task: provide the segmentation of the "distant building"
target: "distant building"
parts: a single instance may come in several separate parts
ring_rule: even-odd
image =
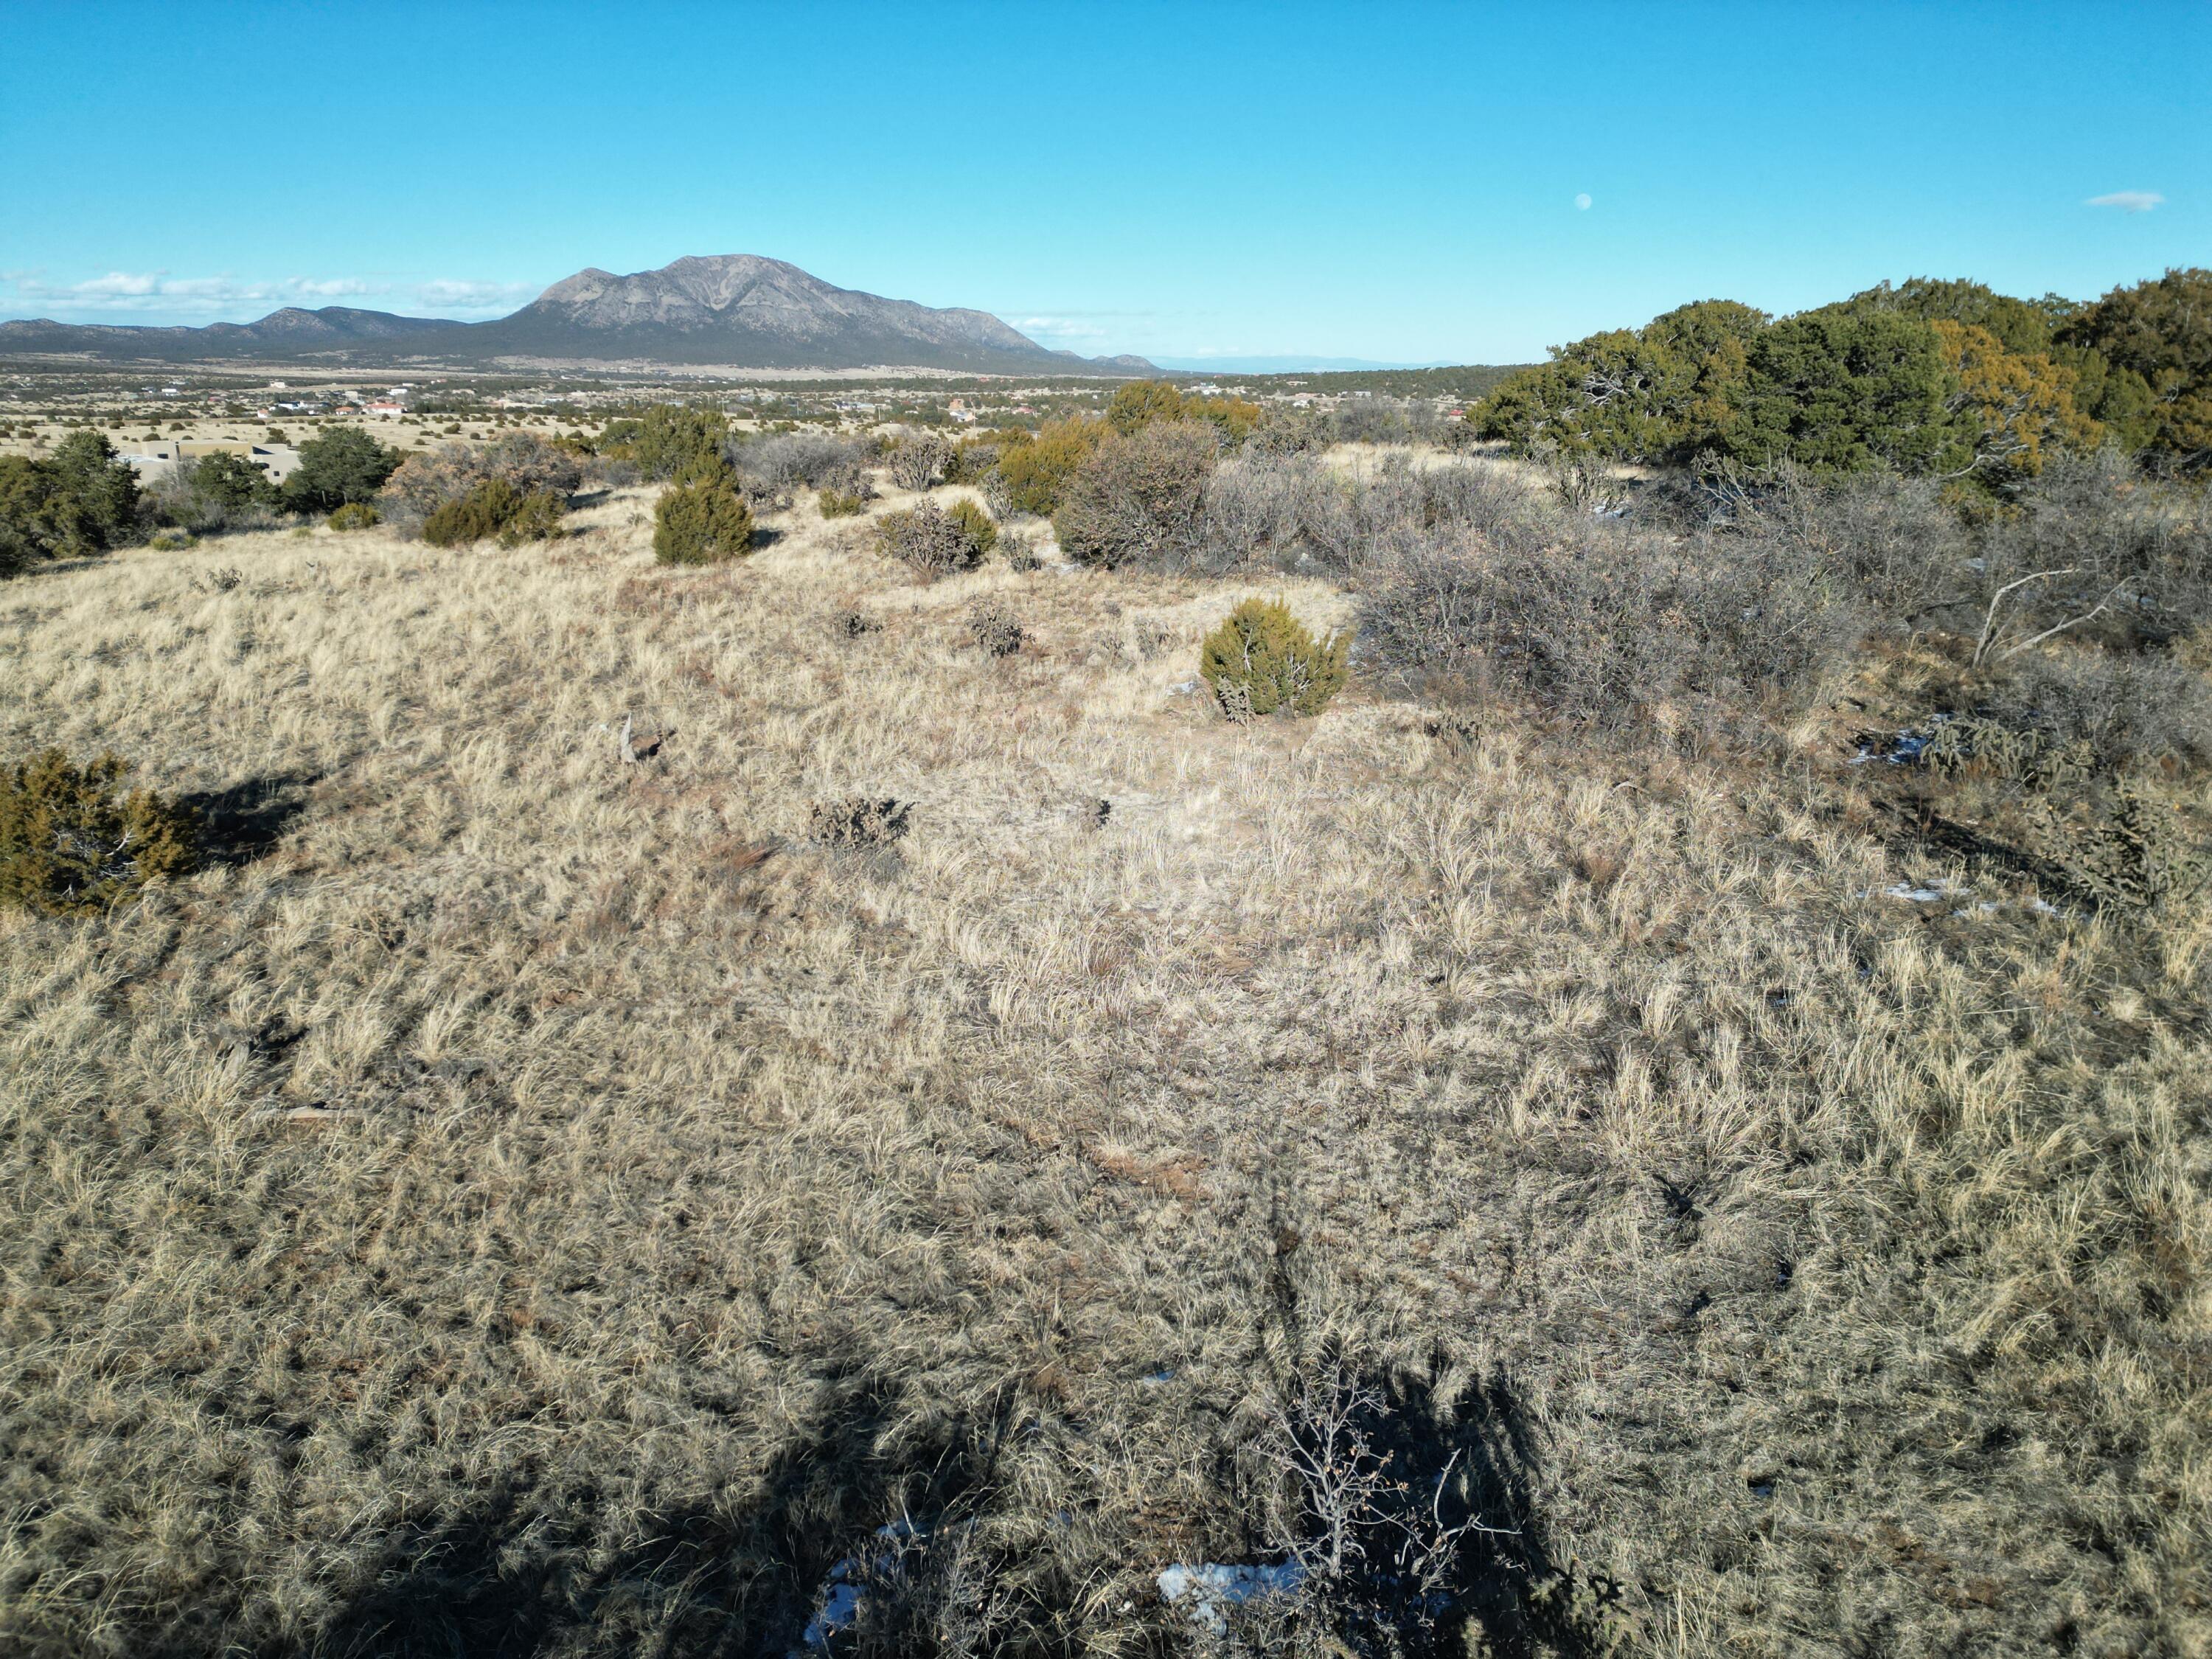
[[[389,399],[380,399],[368,402],[363,407],[363,413],[379,418],[398,418],[409,412],[404,404]]]
[[[142,483],[150,484],[173,473],[180,466],[216,453],[237,454],[268,474],[273,482],[282,483],[300,464],[299,450],[290,446],[223,440],[191,440],[161,439],[143,441],[118,458],[133,469]]]

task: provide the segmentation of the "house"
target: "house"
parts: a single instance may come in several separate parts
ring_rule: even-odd
[[[142,484],[151,484],[212,453],[238,454],[269,475],[272,482],[282,483],[299,465],[300,453],[292,446],[248,442],[243,441],[156,439],[140,441],[132,451],[118,458],[131,467]]]
[[[403,417],[408,412],[404,404],[386,398],[368,401],[363,407],[363,413],[374,417],[390,419]]]

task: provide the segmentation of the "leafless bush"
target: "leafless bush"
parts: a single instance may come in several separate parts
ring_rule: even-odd
[[[1061,546],[1078,562],[1111,568],[1136,563],[1158,569],[1188,569],[1198,560],[1204,489],[1218,460],[1219,435],[1210,424],[1195,421],[1159,421],[1146,424],[1132,434],[1109,434],[1076,468],[1054,521]]]
[[[939,434],[926,431],[906,439],[889,457],[889,469],[893,479],[901,488],[915,491],[927,490],[944,477],[951,456],[951,445]]]
[[[1981,533],[1972,592],[1966,603],[1979,616],[1985,654],[1998,655],[2060,635],[2118,646],[2167,639],[2212,617],[2212,531],[2203,492],[2139,477],[2123,457],[2107,450],[2092,457],[2057,457],[2020,498],[2020,511],[1997,519]]]
[[[1027,640],[1024,629],[1008,611],[994,599],[979,599],[969,611],[967,620],[968,631],[978,647],[991,658],[1005,658],[1018,653]]]
[[[1274,454],[1249,447],[1209,478],[1197,568],[1219,571],[1263,562],[1279,568],[1352,574],[1386,559],[1406,538],[1455,528],[1480,530],[1494,538],[1508,536],[1542,514],[1527,490],[1494,466],[1478,462],[1416,469],[1404,455],[1389,456],[1365,478],[1347,478],[1307,454]]]
[[[1018,574],[1027,574],[1041,568],[1036,539],[1025,531],[1007,526],[1002,522],[999,530],[997,548],[1011,568]]]
[[[781,496],[799,489],[835,489],[842,494],[868,497],[865,470],[869,454],[866,444],[826,434],[805,432],[774,434],[726,445],[724,453],[739,478]]]
[[[1214,572],[1270,562],[1284,567],[1293,564],[1308,544],[1307,525],[1316,515],[1315,495],[1337,488],[1314,458],[1297,453],[1273,453],[1249,447],[1222,463],[1206,481],[1200,567]]]
[[[992,1551],[986,1547],[973,1521],[905,1531],[886,1547],[865,1559],[856,1577],[860,1592],[850,1638],[853,1659],[909,1659],[909,1656],[931,1655],[941,1659],[976,1659],[1004,1650],[1002,1645],[1013,1632],[1018,1602]]]
[[[1972,533],[1932,481],[1876,473],[1857,474],[1825,481],[1787,465],[1752,475],[1723,465],[1711,465],[1692,475],[1667,498],[1654,503],[1654,517],[1690,518],[1688,528],[1724,532],[1747,544],[1773,544],[1795,559],[1815,561],[1856,591],[1880,625],[1898,632],[1924,628],[1969,599],[1974,584]]]
[[[866,848],[887,846],[906,835],[913,804],[886,798],[852,797],[815,804],[811,810],[809,838],[827,846]]]
[[[2036,653],[2015,659],[2008,675],[1989,685],[1977,712],[2013,730],[2037,732],[2061,744],[2087,744],[2100,772],[2113,773],[2169,759],[2193,767],[2212,762],[2212,688],[2204,677],[2162,655],[2075,649],[2053,654]]]
[[[1337,442],[1401,443],[1432,441],[1442,422],[1431,405],[1420,399],[1403,400],[1382,397],[1347,398],[1328,416],[1327,429],[1330,440]]]
[[[145,490],[146,503],[156,519],[177,526],[195,537],[272,528],[287,522],[289,516],[270,504],[257,501],[232,504],[195,493],[187,465],[172,467]]]
[[[628,487],[639,483],[641,474],[636,464],[627,458],[592,455],[583,458],[580,463],[582,482],[607,489]]]
[[[981,562],[984,550],[975,532],[959,519],[940,508],[927,499],[905,511],[884,514],[875,524],[878,548],[931,580],[945,574],[971,569]]]
[[[1333,1355],[1286,1382],[1249,1454],[1261,1470],[1259,1522],[1280,1561],[1263,1570],[1270,1583],[1225,1621],[1231,1650],[1269,1655],[1329,1654],[1348,1659],[1475,1650],[1468,1638],[1484,1627],[1468,1621],[1472,1587],[1486,1574],[1498,1583],[1543,1575],[1545,1551],[1530,1529],[1526,1489],[1519,1489],[1513,1449],[1500,1443],[1480,1395],[1471,1419],[1431,1418],[1428,1403],[1352,1370],[1341,1355]],[[1564,1608],[1554,1633],[1593,1636],[1597,1620]]]
[[[1556,499],[1571,513],[1615,517],[1625,508],[1626,488],[1613,476],[1610,465],[1601,458],[1587,453],[1551,450],[1540,453],[1538,459]]]
[[[377,498],[383,518],[406,535],[419,535],[426,520],[441,506],[460,500],[484,485],[496,482],[510,487],[518,496],[552,495],[564,498],[576,490],[583,479],[578,458],[533,433],[514,430],[482,447],[451,442],[429,453],[411,456],[394,473]]]
[[[1468,527],[1400,536],[1390,544],[1369,586],[1366,631],[1382,659],[1424,677],[1483,688],[1581,724],[1617,725],[1681,698],[1739,703],[1771,697],[1802,706],[1820,696],[1848,661],[1863,630],[1859,611],[1788,544],[1706,537],[1687,544],[1605,526],[1561,525],[1548,539],[1510,525],[1496,539]]]

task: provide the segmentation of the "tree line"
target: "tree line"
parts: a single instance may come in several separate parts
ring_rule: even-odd
[[[1955,480],[2001,495],[2038,474],[2051,453],[2117,445],[2167,471],[2200,471],[2212,456],[2212,270],[2191,267],[2112,290],[2094,302],[2006,296],[1976,281],[1923,278],[1879,285],[1840,301],[1778,319],[1741,302],[1715,299],[1681,306],[1636,329],[1609,330],[1553,349],[1550,361],[1513,374],[1469,415],[1478,432],[1526,453],[1623,463],[1687,465],[1705,457],[1760,466],[1786,461],[1827,473],[1881,466]]]

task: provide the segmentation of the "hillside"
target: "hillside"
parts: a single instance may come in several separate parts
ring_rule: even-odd
[[[0,913],[0,1173],[18,1206],[0,1251],[0,1507],[10,1515],[0,1643],[9,1652],[786,1653],[854,1575],[920,1586],[1034,1653],[1212,1652],[1163,1570],[1269,1556],[1268,1425],[1349,1364],[1389,1380],[1358,1420],[1416,1481],[1466,1480],[1480,1521],[1449,1607],[1509,1654],[2194,1653],[2204,1637],[2202,1333],[2203,918],[2193,910],[2152,942],[2078,904],[1923,904],[1895,894],[1960,877],[1948,854],[1883,839],[1836,795],[1812,743],[1784,764],[1686,729],[1679,753],[1627,753],[1489,704],[1468,715],[1406,696],[1368,671],[1316,721],[1226,725],[1194,690],[1199,638],[1242,596],[1279,595],[1318,627],[1351,619],[1354,598],[1323,580],[985,568],[925,586],[803,499],[744,563],[688,571],[652,562],[647,489],[588,505],[560,543],[441,550],[390,534],[248,532],[181,553],[135,552],[0,586],[0,754],[115,747],[211,817],[220,861],[118,913],[73,922]],[[908,804],[905,838],[872,851],[825,844],[817,806],[857,798]],[[975,605],[1003,605],[1028,641],[1004,659],[976,648]],[[878,1628],[865,1653],[927,1650]]]
[[[216,324],[197,329],[64,325],[46,320],[0,322],[0,354],[83,354],[101,361],[182,362],[229,358],[363,362],[428,358],[452,363],[490,363],[507,359],[765,368],[914,367],[984,373],[1146,374],[1152,365],[1133,356],[1093,360],[1045,349],[986,312],[937,308],[835,287],[787,263],[749,255],[680,258],[659,270],[621,276],[590,268],[555,284],[528,306],[506,318],[477,325],[339,307],[281,310],[251,325]]]

